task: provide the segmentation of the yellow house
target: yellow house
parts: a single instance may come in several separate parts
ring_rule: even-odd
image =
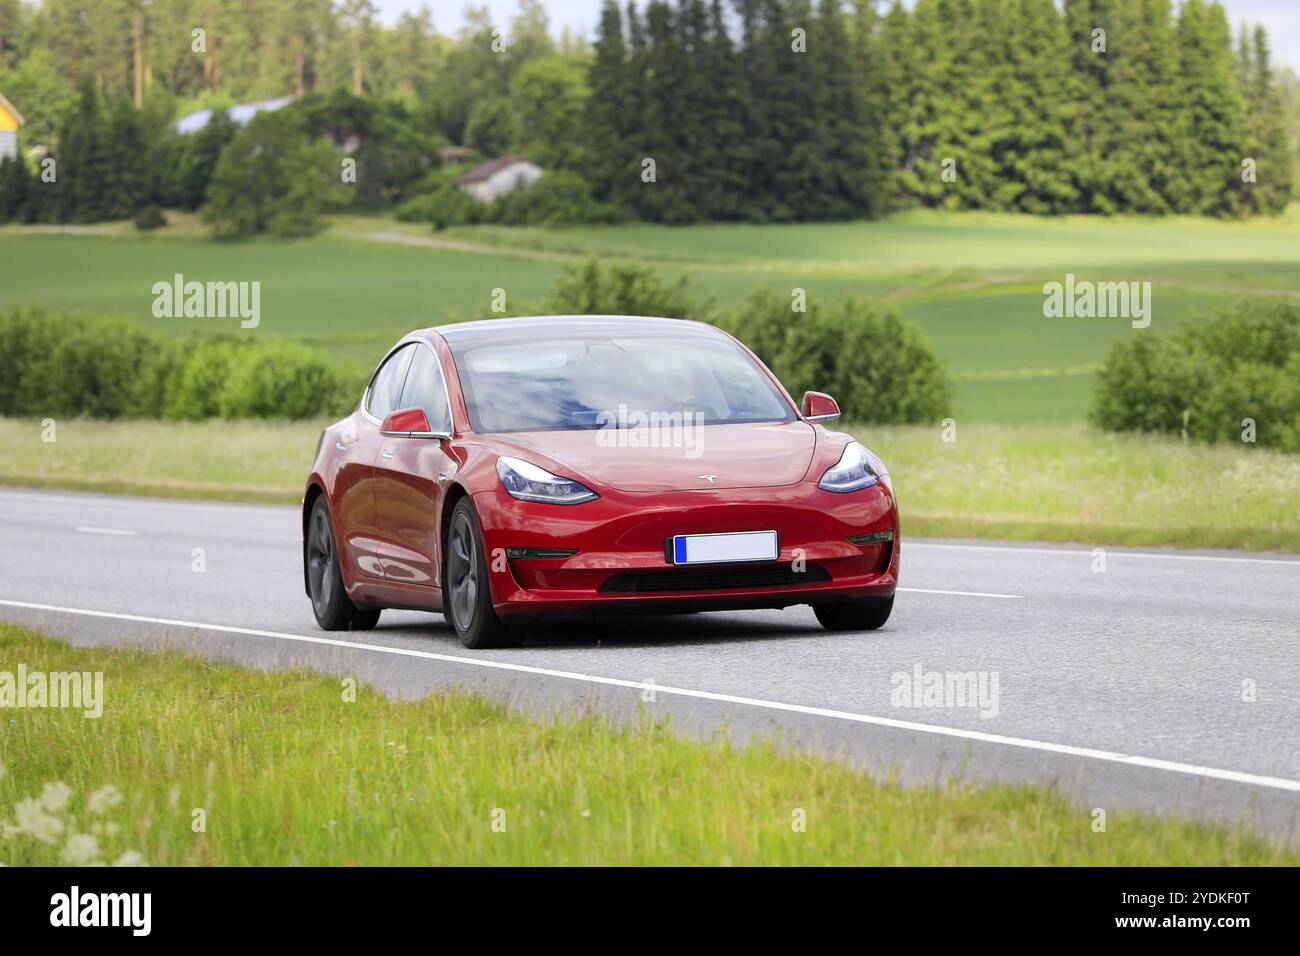
[[[17,129],[25,124],[25,120],[13,105],[0,92],[0,159],[17,157]]]

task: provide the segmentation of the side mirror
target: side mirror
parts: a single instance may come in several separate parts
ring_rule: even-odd
[[[432,432],[426,415],[423,409],[416,407],[392,411],[382,420],[381,433],[387,437],[446,438],[451,436]]]
[[[802,400],[802,414],[805,419],[816,422],[829,421],[839,418],[841,413],[838,405],[834,398],[825,393],[813,391],[806,391]]]

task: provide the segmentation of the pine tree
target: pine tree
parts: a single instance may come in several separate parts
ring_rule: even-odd
[[[1248,108],[1247,154],[1256,161],[1256,183],[1244,185],[1244,205],[1252,212],[1277,213],[1284,210],[1291,197],[1293,186],[1293,164],[1277,81],[1274,75],[1266,32],[1258,26],[1250,39],[1245,92]]]
[[[23,222],[30,221],[29,212],[32,196],[31,176],[21,156],[0,158],[0,224],[14,221]]]
[[[635,174],[627,148],[625,122],[628,113],[625,95],[629,68],[622,26],[622,19],[616,0],[604,0],[594,46],[594,58],[588,73],[590,92],[586,112],[586,141],[588,145],[588,176],[594,196],[603,201],[616,201],[622,196],[621,179]]]
[[[111,161],[108,130],[91,80],[87,77],[81,84],[77,104],[59,125],[56,174],[57,178],[48,188],[57,190],[56,198],[49,205],[50,214],[55,220],[65,222],[91,222],[104,220],[110,216],[108,185],[111,175]]]
[[[860,80],[862,103],[861,125],[866,155],[863,177],[863,214],[873,218],[887,213],[892,206],[896,192],[895,173],[899,149],[898,129],[890,122],[889,64],[882,19],[876,12],[873,0],[854,0],[853,35],[853,71]]]
[[[699,127],[703,138],[695,144],[708,179],[704,195],[696,197],[697,206],[708,219],[729,220],[742,218],[749,183],[744,178],[741,167],[743,160],[743,107],[741,86],[742,80],[736,51],[728,31],[721,0],[711,0],[706,36],[699,54],[704,87]]]
[[[1116,6],[1115,27],[1109,34],[1109,55],[1114,56],[1112,98],[1115,115],[1115,136],[1112,151],[1103,159],[1102,176],[1109,183],[1111,202],[1123,211],[1160,214],[1186,207],[1188,193],[1182,161],[1187,152],[1184,116],[1179,99],[1178,58],[1169,0],[1133,0]]]
[[[867,104],[865,78],[855,67],[854,49],[847,30],[847,22],[839,0],[820,0],[813,36],[816,45],[812,49],[816,103],[816,147],[823,155],[822,181],[814,184],[817,191],[811,198],[811,217],[819,219],[848,219],[868,213],[875,203],[873,192],[877,187],[873,177],[866,127]]]
[[[1078,211],[1107,213],[1115,211],[1105,173],[1105,164],[1114,147],[1115,107],[1112,97],[1114,78],[1111,38],[1115,25],[1111,0],[1065,0],[1064,14],[1067,37],[1069,73],[1066,88],[1072,107],[1069,138],[1070,146],[1068,168],[1078,197],[1074,205]]]
[[[919,93],[916,46],[913,41],[911,21],[900,0],[894,0],[888,14],[882,19],[879,34],[879,70],[881,78],[877,93],[883,124],[888,133],[882,135],[882,142],[891,150],[888,175],[882,200],[882,208],[891,209],[912,204],[916,198],[911,186],[918,162],[919,127],[916,101]]]
[[[1075,208],[1079,197],[1069,160],[1076,111],[1069,98],[1069,43],[1064,19],[1058,13],[1051,0],[1015,0],[1000,11],[1009,17],[1008,82],[997,89],[997,98],[1012,133],[997,141],[1002,153],[995,174],[994,207],[1041,214],[1060,213]]]
[[[150,171],[148,146],[138,114],[130,102],[124,99],[112,110],[105,127],[108,135],[106,177],[104,182],[106,218],[115,219],[128,218],[140,210],[154,191],[151,177],[160,171]]]
[[[1181,212],[1222,215],[1234,212],[1237,207],[1240,164],[1247,138],[1245,105],[1238,84],[1229,28],[1222,9],[1216,4],[1207,7],[1201,0],[1186,0],[1179,13],[1177,30],[1180,58],[1180,87],[1187,130],[1184,166],[1188,192]]]

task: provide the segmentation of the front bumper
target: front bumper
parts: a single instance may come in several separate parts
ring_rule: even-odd
[[[605,491],[598,500],[571,506],[523,503],[499,489],[472,496],[483,533],[493,604],[503,617],[576,613],[733,609],[889,599],[896,588],[899,557],[897,509],[891,493],[881,485],[850,494],[830,494],[807,482],[781,488],[634,494]],[[780,540],[777,562],[676,567],[667,559],[665,544],[673,535],[718,533],[775,529]],[[577,552],[562,558],[509,558],[506,549],[545,549]],[[848,541],[851,536],[892,531],[893,541],[860,545]]]

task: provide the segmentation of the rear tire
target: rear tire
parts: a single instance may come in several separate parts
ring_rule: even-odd
[[[489,566],[485,558],[480,525],[469,498],[462,498],[454,507],[448,528],[446,547],[443,597],[444,612],[464,647],[474,649],[516,646],[523,640],[520,628],[507,626],[495,612],[492,604],[489,580]]]
[[[306,545],[307,579],[314,613],[319,626],[325,630],[369,630],[375,626],[380,616],[381,609],[363,609],[354,604],[346,593],[341,574],[340,557],[333,525],[325,496],[321,495],[314,503],[308,525],[308,535]]]
[[[885,600],[877,602],[848,602],[814,605],[813,610],[819,622],[827,631],[852,631],[877,630],[889,620],[894,600],[892,596]]]

